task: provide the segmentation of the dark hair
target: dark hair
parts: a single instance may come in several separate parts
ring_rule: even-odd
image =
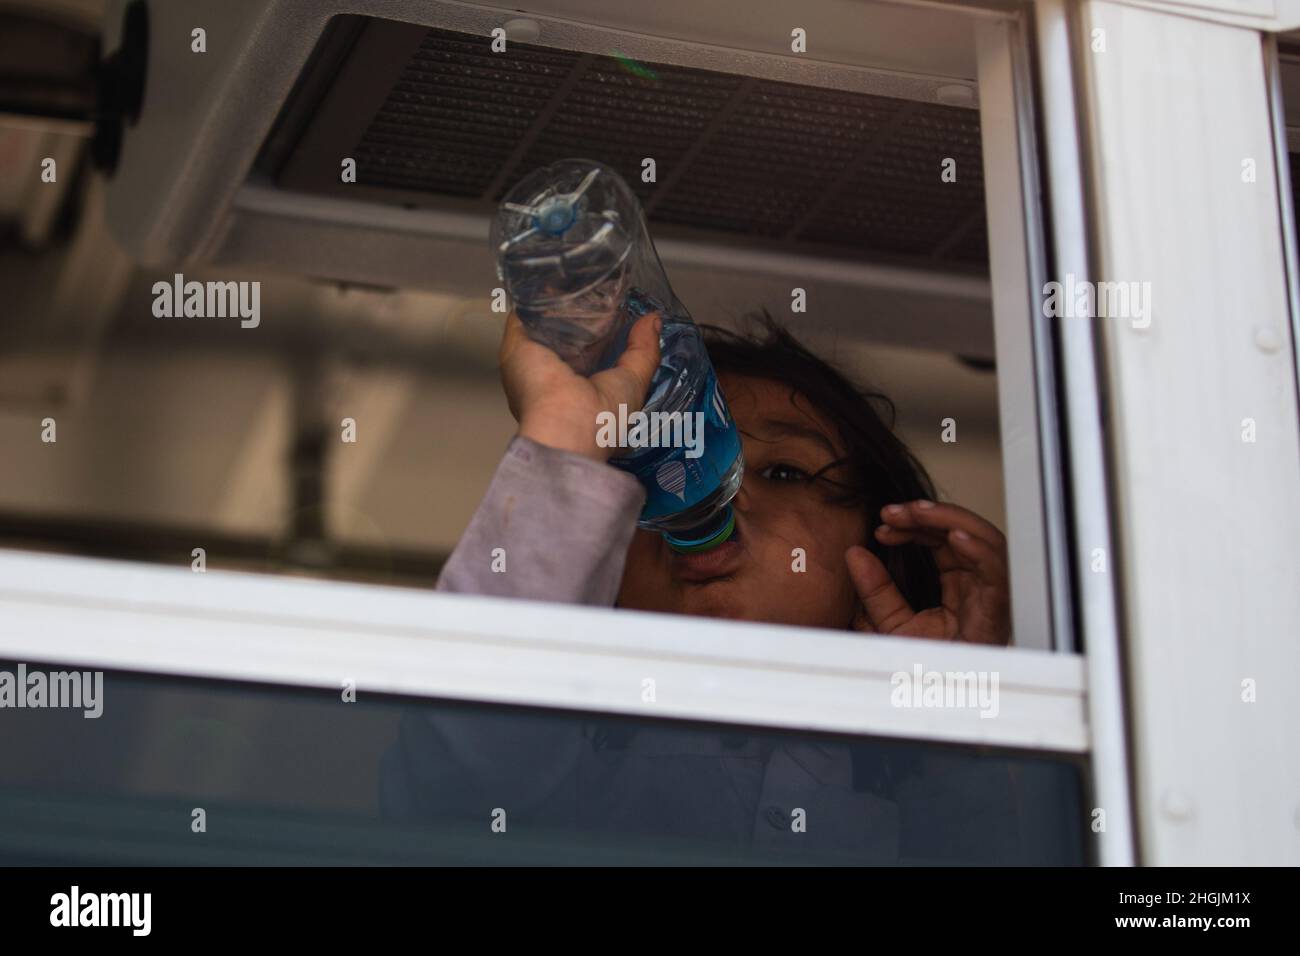
[[[739,332],[703,323],[699,324],[715,370],[779,382],[791,388],[791,401],[799,394],[836,426],[847,455],[820,470],[813,478],[822,483],[833,501],[865,510],[870,530],[865,545],[882,560],[904,597],[916,611],[940,604],[938,570],[930,549],[914,544],[886,548],[875,539],[873,531],[881,524],[880,511],[885,504],[935,497],[933,484],[921,463],[892,430],[897,409],[887,396],[859,385],[834,366],[811,352],[765,310],[743,316]],[[853,789],[875,793],[894,801],[899,781],[920,772],[921,752],[912,746],[883,741],[857,740],[850,743]],[[593,751],[626,749],[640,725],[620,719],[609,719],[598,724],[592,738]],[[743,732],[723,736],[725,746],[742,746],[747,735]],[[847,473],[847,480],[832,478],[831,472]]]
[[[837,427],[846,455],[812,476],[823,484],[832,501],[865,510],[871,532],[863,544],[882,560],[908,603],[916,610],[937,606],[941,601],[937,567],[930,549],[914,544],[886,548],[875,539],[874,530],[881,524],[880,509],[887,504],[935,497],[933,484],[922,464],[893,431],[896,414],[894,403],[882,393],[860,386],[833,365],[812,353],[765,310],[743,316],[739,331],[701,324],[704,339],[715,370],[779,382],[792,388],[791,401],[799,394]]]
[[[764,309],[742,316],[738,331],[700,324],[714,369],[781,383],[791,388],[791,402],[798,394],[835,425],[847,454],[812,476],[824,485],[831,500],[866,511],[869,532],[864,545],[880,558],[907,601],[916,610],[938,606],[941,596],[937,565],[930,549],[914,544],[886,548],[875,539],[874,530],[881,524],[880,511],[886,504],[935,497],[934,485],[923,465],[893,430],[897,408],[886,395],[862,385],[808,349]],[[895,789],[901,779],[920,773],[920,752],[877,740],[851,742],[853,790],[874,792],[888,799],[897,799]],[[831,478],[831,472],[847,476],[843,479]]]

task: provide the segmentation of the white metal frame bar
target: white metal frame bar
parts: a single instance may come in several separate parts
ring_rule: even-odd
[[[383,693],[890,737],[1078,754],[1087,750],[1084,663],[1078,656],[797,628],[692,619],[686,628],[679,617],[286,578],[0,551],[0,657],[20,661],[334,689],[353,679],[360,694]],[[997,715],[984,717],[977,707],[897,707],[895,674],[916,675],[932,672],[982,673],[997,680]],[[646,701],[647,680],[653,681],[653,701]]]
[[[1151,283],[1150,327],[1116,319],[1098,320],[1110,412],[1122,603],[1140,862],[1151,865],[1300,864],[1300,829],[1297,825],[1300,759],[1293,740],[1300,715],[1294,680],[1300,669],[1300,589],[1296,585],[1295,543],[1300,540],[1300,433],[1272,112],[1260,33],[1199,18],[1097,0],[1081,0],[1081,37],[1104,29],[1107,50],[1081,59],[1096,232],[1095,274],[1103,280]],[[1242,178],[1244,158],[1255,161],[1255,179]],[[1255,422],[1255,441],[1243,441],[1247,418]]]
[[[1106,809],[1106,827],[1095,835],[1099,863],[1108,866],[1132,866],[1135,857],[1123,690],[1124,686],[1115,593],[1104,431],[1093,325],[1085,321],[1064,321],[1054,327],[1059,349],[1071,495],[1074,585],[1089,686],[1088,713],[1092,742],[1093,791],[1096,807]],[[1087,49],[1086,41],[1073,40],[1066,0],[1038,0],[1035,13],[1045,170],[1051,217],[1052,264],[1058,279],[1070,273],[1084,281],[1091,275],[1081,147],[1076,109],[1075,49]],[[1099,551],[1104,564],[1095,563]]]
[[[843,259],[784,254],[743,245],[726,245],[671,237],[654,241],[661,259],[670,264],[698,263],[709,269],[806,278],[855,285],[862,289],[878,289],[931,294],[984,304],[990,302],[989,284],[984,278],[971,275],[925,271],[895,265]],[[278,188],[263,179],[252,176],[236,197],[235,207],[238,211],[325,223],[341,223],[351,228],[405,231],[486,245],[491,218],[474,213],[445,210],[406,210],[379,204],[290,192]]]
[[[1013,626],[1016,646],[1068,649],[1071,630],[1069,621],[1059,462],[1054,425],[1054,391],[1050,345],[1038,305],[1045,264],[1033,128],[1032,93],[1028,75],[1023,24],[1014,20],[988,20],[975,23],[979,70],[980,112],[998,379],[999,417],[1011,576]]]
[[[1297,377],[1297,397],[1300,404],[1300,276],[1296,272],[1300,257],[1300,247],[1297,237],[1289,158],[1290,148],[1282,86],[1280,57],[1276,37],[1266,34],[1263,38],[1270,110],[1273,126],[1274,159],[1276,166],[1276,187],[1280,202],[1279,212],[1288,285],[1292,344],[1296,359]]]

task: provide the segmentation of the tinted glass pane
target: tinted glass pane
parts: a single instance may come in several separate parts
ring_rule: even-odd
[[[918,744],[529,709],[359,695],[354,703],[330,692],[108,673],[98,694],[74,707],[14,707],[12,697],[0,711],[0,861],[139,863],[700,863],[759,862],[876,864],[937,863],[1077,864],[1084,861],[1079,769],[1069,762]],[[68,670],[28,664],[28,702],[33,672]],[[0,669],[18,678],[18,664],[2,664]]]

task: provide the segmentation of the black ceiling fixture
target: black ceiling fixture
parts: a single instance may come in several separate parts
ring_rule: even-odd
[[[96,168],[110,175],[115,170],[120,153],[124,127],[137,121],[143,105],[149,45],[149,24],[146,0],[135,0],[124,11],[121,41],[118,49],[100,62],[96,75],[97,97],[94,134],[91,153]]]

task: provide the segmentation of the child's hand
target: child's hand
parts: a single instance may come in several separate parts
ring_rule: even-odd
[[[1008,564],[1005,537],[996,527],[963,507],[926,501],[886,506],[881,513],[884,524],[875,530],[877,540],[888,547],[914,542],[933,548],[940,574],[942,606],[916,612],[909,606],[879,559],[863,546],[854,546],[845,553],[849,572],[862,603],[854,625],[856,629],[884,634],[924,637],[990,644],[1009,644],[1011,632]]]
[[[657,314],[649,314],[636,321],[629,333],[628,343],[616,366],[586,378],[575,372],[548,347],[529,338],[519,318],[512,312],[507,320],[499,354],[502,379],[510,410],[519,423],[518,434],[547,446],[579,454],[604,462],[615,449],[600,447],[596,442],[598,414],[607,410],[617,414],[619,404],[626,405],[629,413],[642,409],[652,379],[660,360],[659,335],[661,320]]]

